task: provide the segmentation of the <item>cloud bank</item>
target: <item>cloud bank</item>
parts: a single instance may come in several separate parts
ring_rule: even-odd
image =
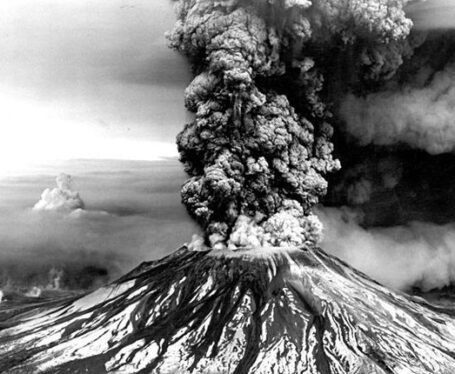
[[[23,289],[26,293],[36,287],[41,289],[55,286],[57,273],[60,288],[74,290],[89,289],[113,280],[135,267],[141,262],[156,259],[172,252],[186,242],[190,241],[193,234],[199,232],[180,203],[179,188],[184,179],[183,173],[176,161],[147,162],[121,161],[96,161],[82,160],[67,162],[41,169],[34,175],[0,178],[0,289]],[[60,192],[70,189],[68,176],[59,179],[57,199],[46,199],[46,206],[59,209],[55,211],[36,211],[31,209],[41,188],[51,182],[57,170],[64,170],[73,175],[85,204],[85,209],[68,210],[68,201],[74,201],[66,198],[61,199]]]
[[[441,71],[435,73],[430,82],[422,87],[416,87],[411,82],[398,90],[388,90],[370,94],[364,97],[357,97],[350,93],[341,103],[340,114],[346,125],[346,131],[351,135],[362,145],[372,144],[381,145],[391,145],[403,143],[415,148],[424,150],[431,154],[453,152],[455,148],[455,79],[455,65],[451,64]]]
[[[360,270],[379,282],[391,287],[403,290],[409,290],[413,287],[418,287],[425,291],[450,285],[455,282],[455,224],[438,225],[426,222],[411,222],[406,225],[384,228],[364,228],[359,224],[360,218],[355,211],[348,208],[319,208],[317,212],[324,226],[324,237],[320,245],[328,252],[339,257],[354,267]]]

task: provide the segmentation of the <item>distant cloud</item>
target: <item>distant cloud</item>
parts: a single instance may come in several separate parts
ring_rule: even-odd
[[[48,188],[44,190],[39,201],[34,205],[33,210],[38,211],[61,211],[70,212],[75,210],[84,208],[84,203],[77,191],[73,191],[72,186],[73,182],[71,176],[63,173],[56,178],[57,187],[52,189]]]
[[[0,179],[0,289],[10,285],[22,287],[29,291],[36,287],[44,289],[55,282],[55,273],[60,274],[58,278],[59,286],[65,289],[88,289],[115,279],[144,261],[156,259],[170,253],[191,239],[192,235],[201,232],[189,217],[180,201],[180,186],[185,178],[182,168],[176,160],[149,162],[101,160],[73,160],[37,170],[36,175],[26,175]],[[50,214],[46,211],[34,211],[30,209],[33,205],[43,186],[51,184],[56,171],[64,170],[73,175],[85,207],[81,209],[57,211]],[[71,206],[68,194],[78,202],[68,176],[58,178],[57,187],[49,190],[41,204],[47,207],[60,206],[74,208],[77,204]]]

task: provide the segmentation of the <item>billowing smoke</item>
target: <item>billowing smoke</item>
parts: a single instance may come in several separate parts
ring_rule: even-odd
[[[382,145],[391,145],[399,143],[404,143],[414,148],[422,149],[432,154],[453,152],[455,148],[455,65],[451,64],[442,71],[434,73],[431,77],[432,70],[426,70],[427,83],[420,88],[417,82],[410,82],[396,90],[385,90],[359,97],[350,94],[342,101],[340,112],[342,118],[346,123],[346,130],[359,141],[361,145],[371,144]],[[419,76],[419,80],[426,80]]]
[[[359,213],[347,208],[320,208],[317,213],[324,225],[324,238],[321,244],[326,251],[341,258],[356,268],[364,272],[376,280],[391,287],[404,290],[409,290],[416,287],[426,291],[451,285],[455,282],[455,223],[440,225],[432,223],[415,221],[404,225],[389,227],[364,228],[359,224],[360,219]]]
[[[178,22],[170,37],[172,46],[187,56],[196,76],[184,94],[187,109],[195,113],[194,121],[188,124],[178,137],[178,145],[182,161],[190,178],[182,188],[182,198],[189,212],[204,228],[207,243],[215,248],[232,248],[271,245],[278,246],[313,244],[320,239],[321,225],[311,209],[327,191],[326,174],[340,169],[339,161],[333,158],[331,115],[329,105],[333,90],[342,75],[350,71],[331,65],[350,56],[357,62],[351,66],[358,70],[348,76],[362,83],[385,79],[396,72],[409,48],[406,40],[412,25],[403,10],[406,0],[321,0],[317,1],[303,0],[179,0],[177,6]]]
[[[71,176],[63,173],[61,173],[56,179],[57,187],[52,189],[48,188],[44,190],[39,201],[34,205],[33,210],[38,211],[53,211],[70,212],[75,210],[84,208],[84,203],[78,192],[73,190],[73,181]]]
[[[455,96],[455,24],[453,16],[455,15],[455,3],[445,0],[429,0],[427,1],[414,1],[406,9],[407,15],[412,18],[415,25],[407,39],[399,43],[401,53],[398,66],[388,76],[374,84],[363,85],[352,80],[347,82],[345,89],[337,100],[337,112],[343,125],[343,130],[361,146],[369,145],[390,146],[423,150],[431,154],[441,154],[455,151],[455,127],[453,123]]]
[[[323,238],[321,246],[382,282],[400,289],[442,287],[455,281],[455,251],[454,247],[455,197],[455,127],[453,123],[455,102],[455,5],[446,0],[413,1],[399,0],[301,0],[178,0],[177,5],[178,22],[170,37],[171,45],[187,57],[196,76],[185,93],[185,106],[196,115],[177,138],[180,155],[190,178],[183,186],[182,198],[189,212],[203,228],[205,243],[216,248],[227,248],[313,244]]]

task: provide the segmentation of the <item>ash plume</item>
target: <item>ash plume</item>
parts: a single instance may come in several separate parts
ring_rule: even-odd
[[[341,116],[346,123],[346,130],[362,145],[372,144],[381,145],[389,145],[404,143],[414,148],[425,150],[431,154],[447,153],[455,151],[455,125],[453,121],[455,114],[455,65],[451,64],[443,70],[435,73],[423,87],[419,87],[415,82],[410,82],[396,90],[388,90],[372,93],[360,98],[350,93],[341,104],[340,112]]]
[[[386,79],[395,73],[409,49],[407,39],[412,23],[402,10],[407,1],[383,0],[379,1],[289,0],[264,1],[252,0],[179,0],[177,4],[178,22],[169,37],[173,47],[188,57],[196,76],[185,92],[186,107],[195,114],[194,121],[186,125],[177,140],[180,156],[190,177],[182,189],[182,199],[188,210],[204,229],[207,244],[215,248],[227,248],[314,244],[320,240],[321,224],[311,210],[327,190],[326,174],[340,169],[339,162],[332,155],[333,148],[330,103],[333,90],[343,73],[340,67],[333,69],[332,63],[349,55],[354,59],[356,71],[349,75],[349,79],[364,82]]]
[[[455,223],[440,225],[429,222],[412,221],[406,224],[389,227],[361,227],[360,212],[342,206],[341,208],[318,208],[317,213],[324,225],[323,239],[321,245],[326,251],[342,259],[374,279],[392,288],[409,291],[413,288],[418,288],[424,291],[428,291],[445,287],[455,283]]]
[[[69,212],[84,208],[84,203],[78,192],[73,190],[73,181],[71,176],[63,173],[56,178],[57,187],[52,189],[48,188],[44,190],[39,201],[34,205],[33,210],[38,211],[54,211]]]
[[[433,155],[453,152],[455,147],[455,127],[453,123],[455,93],[455,24],[452,19],[455,12],[455,4],[448,1],[430,0],[411,2],[406,9],[406,14],[413,19],[414,26],[408,37],[398,44],[401,55],[396,59],[399,63],[391,73],[380,80],[367,85],[351,80],[337,98],[336,111],[340,118],[344,132],[360,146],[370,145],[389,146],[422,150]]]

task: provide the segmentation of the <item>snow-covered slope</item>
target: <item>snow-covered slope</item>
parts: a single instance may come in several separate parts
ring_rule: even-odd
[[[0,373],[173,373],[284,373],[429,374],[453,374],[455,370],[455,317],[451,311],[433,307],[422,300],[396,293],[376,283],[319,249],[267,249],[235,252],[191,251],[184,247],[172,255],[161,260],[143,264],[113,284],[79,298],[38,305],[24,309],[3,307],[0,311]]]

